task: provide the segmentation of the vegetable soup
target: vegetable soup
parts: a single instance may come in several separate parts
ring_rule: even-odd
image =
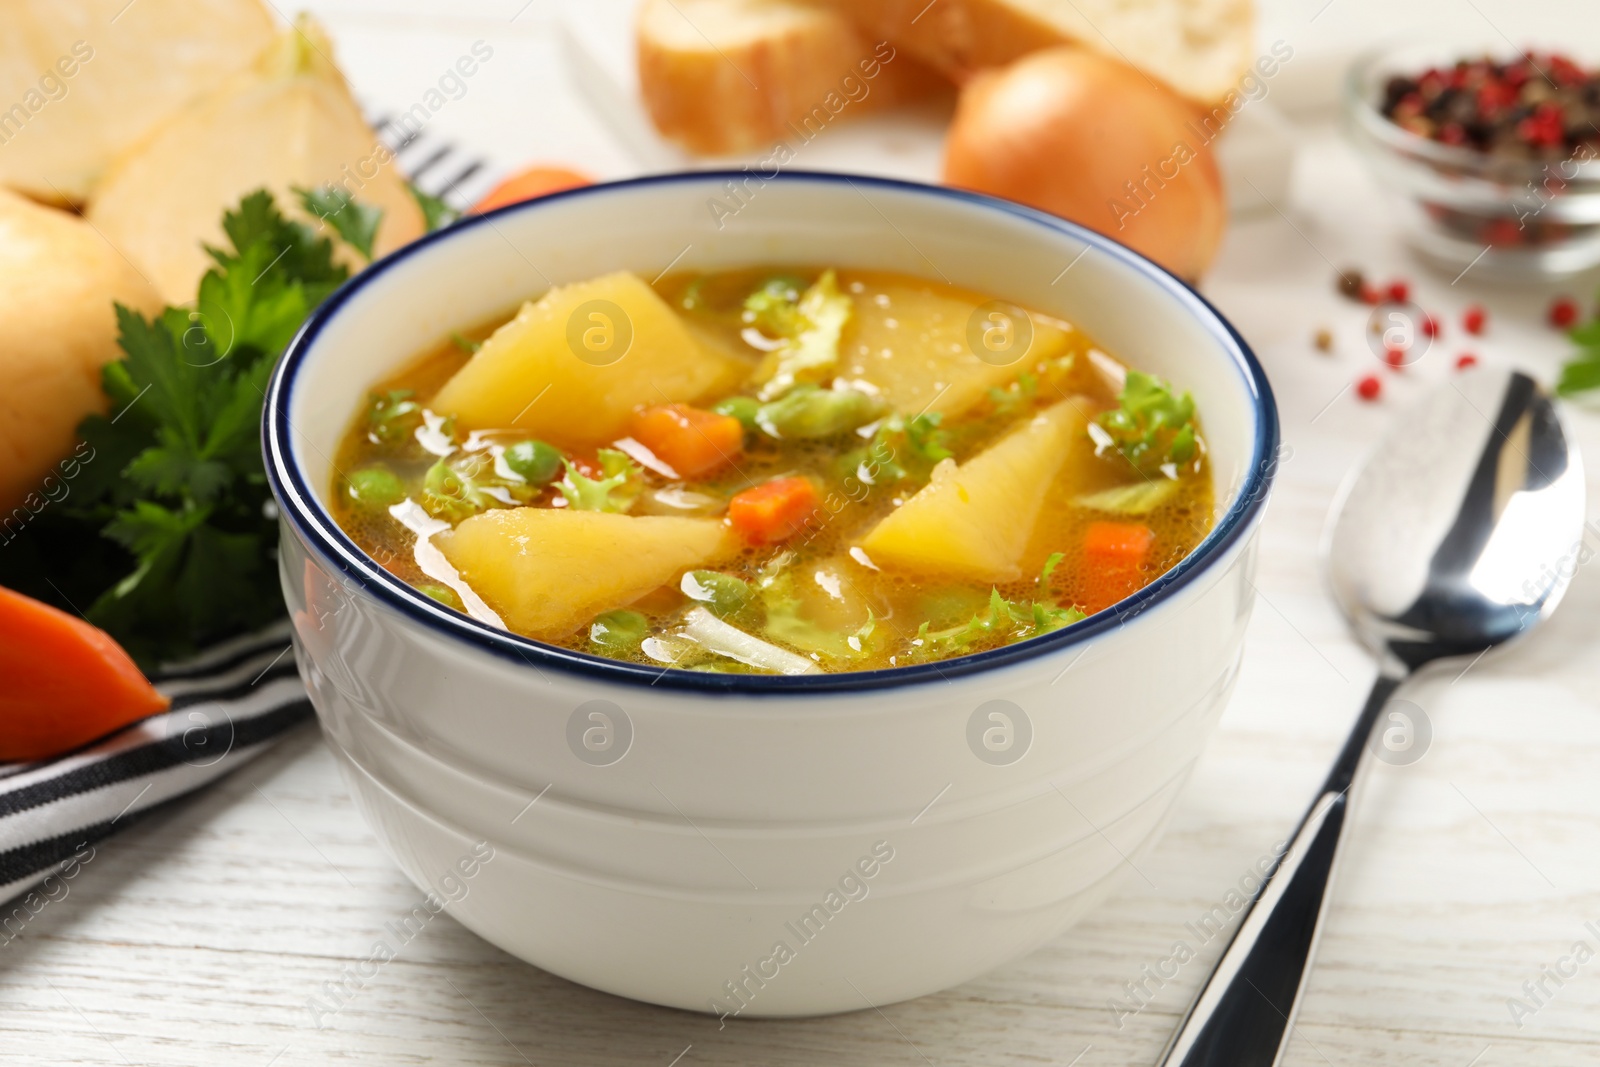
[[[377,387],[342,441],[332,501],[340,527],[393,574],[459,612],[542,641],[618,659],[704,671],[793,674],[887,668],[966,655],[1062,629],[1129,596],[1188,555],[1212,528],[1214,496],[1192,398],[1108,355],[1071,324],[966,290],[905,275],[809,267],[669,275],[651,285],[626,272],[553,289],[503,322],[453,337]]]

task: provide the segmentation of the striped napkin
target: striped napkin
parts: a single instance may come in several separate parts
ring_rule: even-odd
[[[289,728],[312,717],[312,709],[297,673],[287,621],[261,633],[216,646],[201,656],[158,672],[151,680],[172,701],[168,711],[143,719],[81,750],[43,762],[4,765],[0,776],[0,901],[12,898],[59,868],[86,847],[136,822],[143,814],[225,774],[261,753]]]
[[[312,709],[296,670],[287,620],[263,632],[223,643],[190,660],[163,668],[150,679],[172,702],[168,711],[139,721],[78,751],[48,761],[0,765],[0,902],[11,900],[58,871],[70,870],[88,846],[136,822],[144,814],[225,775],[267,749],[288,730],[312,717]],[[485,162],[382,115],[372,124],[418,187],[458,208],[474,203],[498,178]]]

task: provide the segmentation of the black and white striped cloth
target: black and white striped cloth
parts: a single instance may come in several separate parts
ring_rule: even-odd
[[[8,900],[43,879],[83,848],[134,823],[142,814],[226,774],[261,753],[290,728],[310,718],[313,712],[297,672],[286,622],[261,633],[219,645],[203,655],[154,674],[151,682],[172,701],[169,710],[139,721],[78,751],[46,761],[0,766],[0,899]]]
[[[374,130],[395,155],[400,168],[418,188],[444,201],[458,210],[463,210],[480,199],[505,175],[484,158],[468,154],[453,143],[433,137],[426,128],[406,121],[407,116],[379,111],[371,123]]]
[[[157,689],[173,699],[169,710],[131,725],[74,753],[31,764],[0,764],[0,902],[12,900],[64,866],[85,847],[133,824],[144,814],[225,775],[267,749],[288,730],[312,717],[312,709],[298,676],[286,621],[264,632],[221,644],[192,660],[170,666],[151,677]],[[460,210],[480,198],[498,177],[485,162],[382,115],[372,124],[396,154],[402,168],[418,187]]]

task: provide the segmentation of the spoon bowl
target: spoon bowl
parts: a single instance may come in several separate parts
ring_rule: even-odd
[[[1518,372],[1479,369],[1453,378],[1394,426],[1363,465],[1351,475],[1334,506],[1322,552],[1331,593],[1359,638],[1382,662],[1390,656],[1410,671],[1436,659],[1480,653],[1527,632],[1556,608],[1581,546],[1585,481],[1580,456],[1570,445],[1552,401],[1531,378]]]

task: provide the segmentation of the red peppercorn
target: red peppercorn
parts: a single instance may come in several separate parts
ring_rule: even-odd
[[[1458,370],[1465,370],[1477,365],[1478,361],[1476,356],[1469,353],[1458,357],[1455,365]]]
[[[1548,60],[1548,67],[1551,77],[1561,86],[1572,86],[1581,84],[1585,79],[1583,71],[1575,62],[1568,57],[1558,54],[1552,54]]]
[[[1371,401],[1378,398],[1382,387],[1381,382],[1376,375],[1367,375],[1359,380],[1356,385],[1357,395],[1364,400]]]
[[[1376,287],[1369,285],[1363,285],[1360,291],[1360,297],[1363,303],[1374,305],[1381,303],[1383,298],[1383,292]]]
[[[1467,308],[1463,316],[1463,325],[1467,332],[1474,335],[1481,334],[1485,326],[1487,318],[1487,312],[1479,305],[1472,305]]]
[[[1384,354],[1384,362],[1392,369],[1398,371],[1405,365],[1405,359],[1406,353],[1404,349],[1393,347],[1389,347]]]
[[[1431,315],[1425,315],[1422,320],[1420,328],[1423,335],[1429,338],[1435,338],[1439,335],[1440,329],[1438,320]]]
[[[1389,301],[1397,303],[1405,303],[1409,296],[1409,288],[1408,283],[1401,281],[1394,281],[1388,286],[1386,295]]]
[[[1564,143],[1565,137],[1563,114],[1560,106],[1550,102],[1538,104],[1533,114],[1521,120],[1517,126],[1517,136],[1533,146],[1557,146]]]
[[[1570,328],[1577,319],[1578,309],[1576,302],[1572,298],[1565,296],[1561,296],[1554,300],[1550,306],[1548,316],[1551,325],[1560,329]]]
[[[1477,92],[1477,106],[1481,114],[1491,114],[1514,104],[1517,98],[1517,92],[1512,86],[1500,81],[1488,81]]]

